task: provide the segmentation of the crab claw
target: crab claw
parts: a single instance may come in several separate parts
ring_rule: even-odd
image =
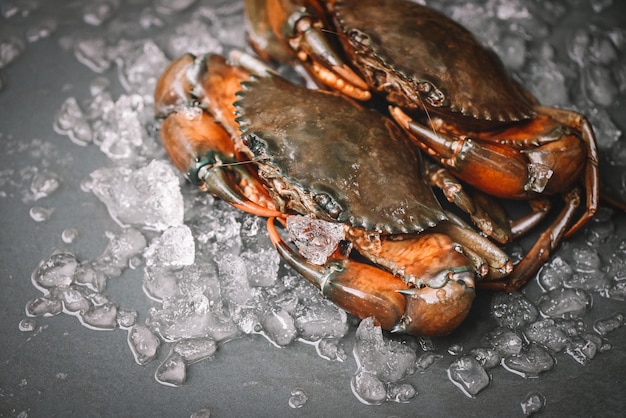
[[[342,260],[331,260],[326,265],[320,266],[309,262],[285,243],[277,232],[272,217],[268,221],[268,229],[271,240],[282,258],[299,273],[321,290],[322,294],[338,306],[361,319],[373,316],[384,329],[390,330],[399,325],[406,308],[406,297],[398,291],[408,290],[407,285],[400,279],[389,273],[367,264],[360,263],[350,259]]]
[[[158,82],[155,94],[155,108],[159,116],[163,118],[160,128],[160,135],[165,149],[173,163],[187,178],[192,183],[198,186],[203,190],[221,198],[238,209],[260,216],[284,216],[280,212],[271,208],[271,199],[256,177],[239,160],[231,135],[212,117],[199,106],[192,104],[191,99],[194,86],[190,74],[197,62],[192,55],[186,55],[171,64]]]
[[[469,312],[475,295],[474,278],[474,273],[468,270],[464,270],[459,272],[449,273],[446,283],[438,288],[429,287],[415,288],[399,291],[407,296],[407,303],[406,312],[400,323],[391,330],[395,332],[404,332],[415,335],[439,336],[449,334],[461,324]]]
[[[372,316],[386,330],[425,336],[445,335],[453,331],[467,316],[474,298],[474,271],[470,268],[447,269],[429,282],[430,286],[410,287],[401,279],[386,271],[371,265],[358,262],[351,259],[339,260],[334,259],[321,266],[309,262],[285,243],[276,231],[272,217],[268,221],[268,229],[271,240],[282,258],[305,278],[321,290],[322,294],[338,306],[361,319]]]
[[[299,53],[297,54],[299,59],[304,62],[310,61],[310,69],[321,82],[357,100],[368,100],[372,97],[368,86],[364,80],[359,76],[337,55],[332,47],[328,42],[321,29],[313,23],[309,17],[299,19],[295,26],[296,33],[301,35],[298,47]]]
[[[245,9],[249,32],[253,37],[253,46],[263,56],[271,55],[274,59],[285,61],[283,52],[276,54],[276,44],[279,42],[299,60],[315,79],[325,85],[357,100],[368,100],[372,97],[367,84],[341,57],[337,52],[337,47],[329,40],[321,17],[325,13],[320,6],[310,2],[305,5],[299,3],[276,0],[267,1],[264,5],[267,10],[259,11],[264,8],[258,4],[258,0],[247,0]]]

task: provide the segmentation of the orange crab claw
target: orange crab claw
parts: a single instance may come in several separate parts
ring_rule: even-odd
[[[349,259],[342,260],[332,259],[322,266],[312,264],[286,244],[277,232],[272,217],[268,221],[269,235],[280,256],[299,273],[321,290],[322,294],[338,306],[361,319],[373,316],[383,329],[392,331],[427,336],[438,336],[450,333],[464,320],[468,313],[475,295],[473,270],[464,266],[457,269],[446,268],[441,274],[436,274],[430,282],[431,286],[409,287],[403,280],[384,270]]]
[[[310,282],[320,289],[323,295],[331,300],[338,306],[361,319],[373,316],[384,329],[390,330],[399,324],[406,308],[406,298],[399,291],[408,290],[407,285],[400,279],[375,267],[349,259],[341,260],[331,260],[325,265],[321,266],[310,263],[286,244],[277,232],[272,217],[268,221],[268,231],[272,242],[283,259]]]

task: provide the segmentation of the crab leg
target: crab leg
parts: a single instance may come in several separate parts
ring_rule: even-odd
[[[583,140],[586,146],[587,154],[585,173],[586,209],[583,215],[565,232],[565,237],[569,237],[583,226],[592,218],[598,209],[600,189],[599,182],[598,151],[592,126],[584,116],[575,112],[561,109],[542,106],[538,106],[541,111],[567,126],[572,126],[581,132]]]
[[[478,284],[482,288],[497,290],[512,291],[518,290],[528,282],[544,263],[548,261],[549,257],[568,230],[569,226],[575,217],[576,210],[580,204],[580,190],[576,188],[565,195],[566,205],[552,225],[541,234],[533,246],[521,261],[515,267],[512,273],[503,281],[482,282]]]

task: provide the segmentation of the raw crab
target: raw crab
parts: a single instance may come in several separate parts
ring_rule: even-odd
[[[440,187],[448,199],[467,212],[482,231],[499,242],[506,243],[536,227],[545,217],[551,206],[550,195],[561,195],[565,202],[564,207],[505,281],[491,282],[488,287],[510,290],[519,288],[536,273],[562,239],[579,230],[596,212],[598,205],[598,158],[593,130],[586,118],[575,112],[542,106],[525,90],[509,77],[499,59],[490,51],[481,46],[467,30],[438,12],[408,0],[245,0],[249,38],[254,49],[265,58],[287,60],[292,57],[303,65],[318,82],[359,100],[369,100],[374,94],[389,103],[389,113],[413,138],[420,148],[438,164],[427,164],[428,177]],[[511,222],[487,195],[507,199],[529,200],[532,212],[517,220]],[[579,187],[584,184],[586,206],[581,216],[576,219],[582,197]],[[465,191],[468,185],[476,189],[471,195]]]
[[[155,93],[156,113],[162,120],[160,131],[164,145],[175,165],[194,183],[241,209],[257,215],[269,217],[270,236],[282,257],[340,307],[361,318],[373,316],[384,329],[422,335],[439,335],[452,332],[467,315],[474,297],[475,279],[488,280],[501,278],[511,271],[511,261],[497,246],[443,211],[422,173],[424,169],[418,149],[392,120],[337,93],[310,90],[294,85],[261,67],[251,57],[243,55],[238,58],[263,76],[252,78],[242,67],[229,65],[219,56],[196,57],[187,55],[173,62],[160,79]],[[321,266],[311,263],[284,242],[274,226],[274,216],[288,224],[295,214],[304,215],[311,222],[326,221],[343,226],[343,238],[332,255]]]

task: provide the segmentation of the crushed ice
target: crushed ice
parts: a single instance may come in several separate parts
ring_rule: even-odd
[[[159,0],[142,11],[136,22],[126,23],[120,16],[120,0],[98,0],[82,6],[82,19],[87,25],[105,28],[107,37],[71,36],[59,41],[73,52],[75,59],[96,73],[86,101],[68,96],[57,113],[53,128],[76,144],[97,147],[112,163],[97,169],[83,183],[83,189],[96,195],[120,226],[120,231],[108,234],[109,246],[94,260],[79,260],[71,250],[54,251],[32,274],[32,283],[42,293],[28,301],[19,329],[26,332],[36,331],[38,318],[66,313],[77,317],[84,326],[100,330],[125,329],[130,350],[138,364],[150,364],[163,349],[168,353],[155,369],[155,379],[164,385],[183,385],[189,364],[211,359],[224,341],[247,334],[261,335],[279,347],[299,340],[313,343],[322,358],[344,362],[343,338],[348,331],[348,316],[281,264],[257,219],[234,211],[212,197],[181,190],[179,177],[165,160],[153,134],[151,91],[169,59],[187,52],[221,52],[245,46],[240,2],[213,7],[197,5],[195,0]],[[610,335],[625,324],[621,311],[587,324],[588,316],[598,298],[626,299],[626,241],[612,242],[614,226],[610,213],[601,209],[594,221],[544,266],[537,278],[543,294],[533,300],[522,293],[495,295],[491,313],[498,327],[484,336],[479,347],[449,346],[455,358],[436,353],[433,339],[414,339],[421,349],[386,337],[370,318],[361,322],[353,345],[358,368],[351,382],[356,397],[366,403],[407,402],[418,394],[414,386],[403,381],[419,370],[421,376],[436,361],[449,361],[448,378],[468,396],[475,396],[491,385],[489,370],[498,366],[529,379],[552,369],[558,355],[567,355],[583,365],[611,348]],[[624,166],[626,149],[608,108],[624,98],[626,78],[623,31],[590,25],[574,29],[565,50],[571,62],[565,64],[548,42],[535,42],[527,34],[544,38],[567,12],[558,2],[525,2],[517,0],[480,3],[446,2],[446,12],[478,34],[484,42],[494,48],[525,86],[546,105],[573,106],[591,119],[598,137],[598,146],[615,166]],[[293,240],[312,261],[322,264],[343,237],[340,227],[291,216],[289,230]],[[144,323],[137,323],[138,313],[109,299],[106,290],[110,279],[121,278],[126,268],[144,268],[143,289],[154,305]],[[52,36],[60,25],[55,19],[40,20],[22,34],[9,28],[0,30],[0,70],[18,60],[30,43]],[[31,210],[33,221],[44,222],[55,209],[44,207],[46,198],[63,186],[63,180],[51,170],[29,170],[26,202],[43,201]],[[163,29],[163,35],[154,40],[145,38],[141,30],[165,26],[166,16],[196,7],[189,21]],[[36,11],[38,2],[5,2],[0,8],[4,20],[23,18]],[[543,395],[532,391],[520,403],[525,416],[540,412],[547,403]],[[124,93],[115,98],[106,71],[115,66]],[[294,388],[288,403],[293,408],[302,407],[308,399],[302,390]],[[63,230],[63,243],[72,244],[78,236],[78,227]],[[611,7],[612,1],[592,1],[596,13]],[[20,183],[11,179],[19,173],[4,173],[1,185]],[[209,409],[195,411],[193,417],[209,417]],[[32,149],[43,149],[45,144],[33,141]],[[125,39],[130,33],[141,33],[136,40]],[[7,81],[0,71],[0,92]],[[2,197],[10,195],[3,186]]]

